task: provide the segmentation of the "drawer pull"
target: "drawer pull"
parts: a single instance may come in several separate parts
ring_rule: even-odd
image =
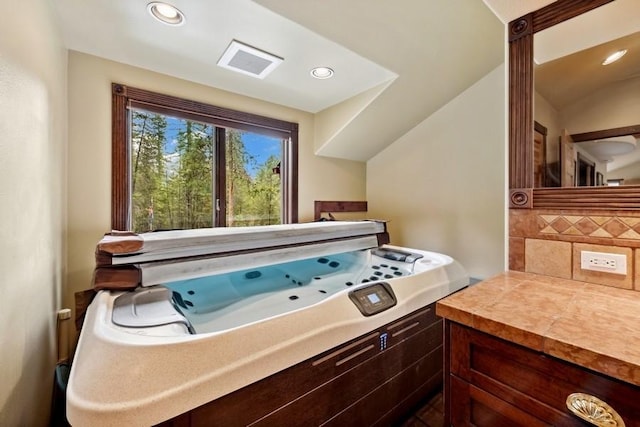
[[[568,396],[566,400],[567,408],[574,414],[584,420],[596,426],[603,427],[616,426],[621,427],[625,427],[625,423],[615,410],[605,402],[591,395],[580,393],[573,393]]]

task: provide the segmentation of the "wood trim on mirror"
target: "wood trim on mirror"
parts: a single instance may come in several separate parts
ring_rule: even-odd
[[[592,210],[617,210],[636,211],[640,210],[640,186],[634,185],[629,186],[597,187],[571,187],[539,188],[533,189],[532,202],[532,208],[537,209],[569,209]]]
[[[627,186],[625,191],[616,190],[612,192],[610,187],[588,188],[534,188],[533,117],[533,37],[535,33],[611,2],[612,0],[558,0],[550,5],[519,18],[509,23],[508,31],[509,39],[509,187],[511,191],[510,198],[510,208],[532,208],[543,207],[553,209],[637,209],[630,200],[640,199],[640,186]],[[531,199],[524,201],[529,194]]]

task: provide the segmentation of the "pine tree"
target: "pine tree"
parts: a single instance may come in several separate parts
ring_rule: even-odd
[[[200,228],[213,226],[212,182],[213,136],[213,127],[206,124],[185,120],[183,129],[178,133],[178,141],[177,150],[179,154],[179,164],[176,177],[172,178],[174,188],[177,183],[177,191],[172,191],[176,201],[177,220],[175,226],[179,228]]]
[[[163,153],[165,134],[167,122],[164,116],[140,110],[132,110],[132,117],[131,143],[132,149],[132,177],[133,229],[137,231],[147,231],[155,228],[155,208],[154,204],[161,192],[165,166]]]
[[[260,168],[257,173],[252,186],[253,214],[257,221],[253,225],[267,225],[280,223],[280,208],[281,204],[280,175],[273,172],[280,164],[279,158],[271,155]]]
[[[246,165],[255,160],[247,153],[242,137],[242,132],[234,129],[226,129],[225,155],[226,159],[226,206],[227,212],[226,225],[230,227],[242,225],[246,225],[247,217],[246,208],[251,180],[249,173],[247,172]]]

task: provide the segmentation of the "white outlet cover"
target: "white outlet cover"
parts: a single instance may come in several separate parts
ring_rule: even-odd
[[[581,251],[581,269],[585,270],[605,272],[614,274],[627,275],[627,257],[623,254],[618,254],[601,252]]]

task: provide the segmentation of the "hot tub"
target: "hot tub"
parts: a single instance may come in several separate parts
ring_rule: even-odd
[[[195,268],[197,274],[170,275],[170,281],[157,280],[159,272],[169,270],[164,260],[145,277],[154,277],[132,290],[100,290],[89,307],[74,358],[67,391],[67,415],[71,424],[81,426],[132,425],[154,425],[187,413],[313,359],[322,360],[335,349],[344,346],[351,348],[363,337],[370,337],[376,343],[363,347],[377,355],[387,351],[388,334],[381,329],[401,319],[410,319],[431,304],[468,284],[467,274],[456,261],[443,254],[389,245],[352,249],[346,237],[290,246],[280,244],[257,251],[224,252],[214,263],[219,269],[202,274],[203,269]],[[364,350],[358,350],[350,360],[361,355]],[[203,258],[198,257],[192,262],[201,263]]]

